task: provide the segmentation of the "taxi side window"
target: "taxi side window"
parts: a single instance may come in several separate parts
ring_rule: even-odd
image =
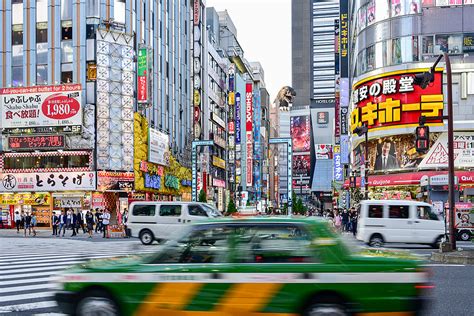
[[[263,225],[261,226],[243,227],[239,233],[239,238],[235,253],[237,262],[242,263],[298,263],[319,262],[315,256],[315,253],[311,247],[311,238],[301,227],[292,225]]]
[[[156,209],[155,205],[135,205],[133,208],[132,214],[135,216],[155,216],[155,209]]]
[[[197,205],[189,205],[188,208],[189,215],[194,216],[208,217],[207,213],[201,206]]]
[[[183,239],[171,244],[155,259],[153,263],[167,263],[171,264],[176,263],[184,264],[193,263],[227,263],[228,261],[229,246],[228,242],[229,238],[233,233],[233,229],[225,227],[214,227],[207,229],[198,229],[193,231]]]
[[[177,217],[181,215],[181,206],[179,205],[161,205],[159,215],[162,216],[167,216],[167,217],[171,216],[175,216]]]
[[[383,205],[368,205],[368,217],[371,218],[383,218]]]

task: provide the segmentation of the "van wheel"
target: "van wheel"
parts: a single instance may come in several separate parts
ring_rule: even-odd
[[[372,247],[374,247],[378,248],[383,247],[384,243],[383,237],[379,234],[375,234],[373,235],[372,235],[369,241],[369,245]]]
[[[140,241],[145,245],[150,245],[152,244],[154,240],[154,236],[152,232],[150,230],[146,229],[147,230],[142,230],[139,235]]]
[[[438,236],[434,243],[430,246],[435,249],[439,249],[440,247],[440,245],[443,240],[443,236]]]
[[[460,231],[460,233],[458,235],[460,240],[465,241],[469,241],[471,239],[471,235],[469,231],[463,230],[464,231]]]

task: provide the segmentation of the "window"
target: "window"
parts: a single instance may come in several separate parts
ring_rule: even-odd
[[[12,25],[12,45],[22,45],[23,43],[23,25]]]
[[[18,87],[23,85],[23,66],[13,66],[12,69],[12,86],[14,87]]]
[[[461,34],[452,34],[448,35],[436,35],[435,38],[435,42],[434,53],[436,54],[440,54],[444,52],[446,52],[450,54],[458,54],[462,53],[463,38]]]
[[[207,212],[202,208],[198,205],[191,205],[188,207],[189,215],[194,216],[198,216],[207,217]]]
[[[86,39],[95,39],[96,37],[96,31],[97,25],[95,24],[87,24],[86,27]]]
[[[383,205],[369,205],[368,208],[368,217],[371,218],[383,218]]]
[[[99,1],[101,0],[87,0],[86,5],[86,13],[87,17],[99,17]]]
[[[73,33],[72,32],[72,21],[62,21],[61,24],[61,39],[64,40],[71,40],[72,38]]]
[[[125,0],[115,0],[114,5],[114,21],[118,22],[119,23],[125,24]]]
[[[42,23],[37,23],[36,34],[36,43],[47,43],[48,41],[48,27],[47,22],[40,22]]]
[[[61,44],[61,63],[71,63],[73,60],[73,45],[72,41],[62,41]]]
[[[73,1],[69,0],[61,0],[61,20],[72,20],[72,5]]]
[[[422,54],[434,54],[434,36],[430,35],[431,36],[423,36],[422,39]]]
[[[389,218],[400,219],[408,219],[409,217],[409,206],[403,205],[390,205],[389,208]]]
[[[236,261],[243,263],[300,263],[317,262],[314,252],[311,247],[311,237],[300,227],[292,225],[284,225],[279,224],[273,225],[244,226],[237,228],[237,238]]]
[[[392,65],[396,65],[402,63],[402,59],[401,42],[401,38],[394,38],[396,39],[392,39],[392,51],[391,49],[392,55]]]
[[[23,24],[23,1],[12,1],[12,12],[11,10],[12,18],[12,25]]]
[[[35,46],[37,47],[36,54],[37,60],[37,64],[47,64],[48,62],[48,43],[39,43]]]
[[[23,45],[14,45],[16,46],[12,46],[12,66],[23,66]]]
[[[135,216],[155,216],[155,212],[156,206],[154,205],[135,205],[133,208],[132,214]]]
[[[151,263],[167,263],[225,263],[229,262],[229,245],[228,241],[235,233],[235,228],[229,227],[218,227],[214,226],[211,228],[206,228],[200,227],[190,232],[187,236],[176,242],[171,242],[168,247],[163,250]]]
[[[439,220],[438,216],[433,212],[431,207],[425,206],[417,206],[417,218],[421,219],[430,220]]]
[[[176,217],[181,215],[181,206],[179,205],[161,205],[159,215],[162,216],[176,216]]]
[[[61,74],[61,83],[72,83],[73,81],[73,72],[71,71],[62,71]]]
[[[39,85],[44,85],[48,83],[48,70],[47,65],[37,65],[37,74],[36,83]]]
[[[47,22],[48,20],[48,1],[46,0],[36,0],[36,22]]]
[[[4,157],[4,165],[6,170],[17,169],[32,169],[41,167],[42,168],[56,169],[57,168],[89,168],[89,155],[83,155],[71,156],[67,155],[61,156],[43,156],[21,157],[21,159],[16,156],[8,157]]]

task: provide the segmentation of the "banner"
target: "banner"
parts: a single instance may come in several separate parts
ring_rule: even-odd
[[[148,149],[148,161],[154,163],[165,166],[169,165],[170,154],[169,147],[169,136],[166,134],[155,129],[149,128]]]
[[[67,84],[69,85],[45,86],[28,87],[16,88],[6,88],[0,89],[1,128],[26,128],[48,126],[65,126],[82,125],[83,111],[81,101],[81,84]]]
[[[0,176],[1,181],[0,188],[0,192],[21,192],[30,191],[39,192],[62,191],[92,191],[96,190],[96,176],[95,172],[88,171],[86,172],[61,172],[39,173],[1,173]]]
[[[454,163],[457,168],[474,168],[474,132],[454,132]],[[442,133],[434,144],[430,145],[430,149],[418,166],[419,169],[448,168],[448,138],[447,133]]]
[[[134,186],[134,172],[116,172],[102,171],[98,171],[98,178],[97,191],[123,191],[132,190]]]
[[[304,116],[292,116],[290,120],[291,136],[293,144],[293,152],[309,152],[311,147],[311,139],[310,132],[311,134],[310,121],[310,117],[306,115]]]
[[[351,114],[351,132],[358,126],[365,124],[372,130],[412,126],[418,126],[420,116],[433,117],[443,116],[442,70],[437,69],[434,75],[434,81],[428,85],[427,89],[421,89],[421,87],[414,85],[414,74],[424,72],[424,69],[415,69],[386,73],[378,76],[363,80],[355,84],[353,88],[353,101],[356,107]],[[430,120],[429,125],[433,123],[442,125],[442,119],[438,120]]]

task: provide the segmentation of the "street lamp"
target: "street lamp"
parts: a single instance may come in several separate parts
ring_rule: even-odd
[[[369,199],[368,194],[368,166],[369,168],[368,159],[368,127],[365,123],[363,126],[356,127],[353,132],[357,134],[359,136],[365,135],[364,147],[365,147],[364,161],[365,167],[364,173],[365,185],[365,199],[367,200]]]
[[[455,217],[454,211],[455,207],[454,182],[455,177],[454,166],[454,148],[453,115],[452,86],[452,75],[450,59],[448,53],[444,53],[439,55],[429,72],[425,72],[421,74],[416,74],[414,77],[414,84],[418,85],[424,90],[430,83],[434,81],[435,76],[434,75],[435,69],[440,60],[444,57],[446,66],[447,78],[447,96],[448,114],[447,118],[448,122],[448,181],[449,189],[448,193],[449,215],[449,230],[451,249],[456,251],[455,225],[454,227]]]

